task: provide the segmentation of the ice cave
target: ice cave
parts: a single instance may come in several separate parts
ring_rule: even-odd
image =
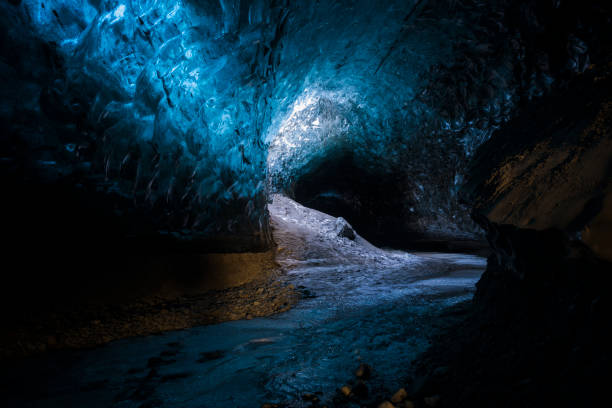
[[[222,408],[379,408],[597,406],[606,399],[612,351],[612,2],[603,0],[6,0],[0,2],[0,171],[4,260],[1,274],[0,399],[2,407]]]

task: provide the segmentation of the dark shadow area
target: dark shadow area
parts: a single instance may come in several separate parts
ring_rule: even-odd
[[[248,299],[235,299],[232,293],[226,296],[223,292],[232,288],[247,285],[246,293],[255,293],[259,286],[265,286],[275,265],[273,253],[255,236],[234,234],[212,238],[194,235],[187,231],[183,234],[160,234],[150,221],[150,210],[136,208],[130,200],[118,194],[112,195],[70,182],[42,182],[38,179],[11,174],[1,180],[6,195],[3,201],[4,222],[2,232],[5,243],[5,260],[0,287],[0,317],[4,323],[0,331],[0,358],[37,354],[48,349],[92,347],[120,338],[213,323],[233,315],[237,318],[265,309],[267,304],[253,310],[243,305]],[[213,315],[215,302],[228,305],[217,315]]]
[[[351,153],[345,153],[340,156],[321,163],[310,171],[299,178],[294,187],[295,200],[308,207],[313,208],[336,217],[343,217],[363,236],[377,246],[400,246],[407,241],[416,237],[407,232],[404,210],[405,206],[400,177],[394,178],[387,175],[378,175],[364,170],[356,163]]]
[[[75,186],[69,183],[40,183],[34,180],[22,180],[16,185],[13,179],[3,179],[3,185],[7,196],[3,203],[7,217],[2,231],[6,239],[8,262],[16,269],[3,275],[9,293],[2,299],[10,302],[23,300],[22,292],[33,302],[44,304],[52,299],[61,300],[80,296],[84,293],[90,296],[92,291],[114,293],[125,290],[117,282],[133,282],[125,292],[154,286],[164,279],[172,279],[189,287],[195,277],[202,273],[202,268],[192,268],[198,263],[197,259],[207,253],[264,252],[268,244],[257,244],[257,238],[246,235],[217,236],[213,239],[197,237],[192,234],[160,234],[150,223],[150,211],[135,208],[130,200],[119,195],[109,195],[81,185]],[[152,271],[150,264],[159,263]],[[157,263],[162,258],[169,261]]]
[[[609,345],[612,340],[609,320],[612,310],[608,289],[612,283],[612,264],[598,259],[584,246],[567,241],[559,231],[551,230],[541,232],[520,230],[507,225],[497,229],[501,240],[494,243],[495,253],[489,259],[487,270],[478,284],[478,290],[467,318],[453,325],[434,340],[432,348],[420,358],[416,376],[409,381],[413,398],[419,399],[434,395],[442,395],[444,406],[461,407],[489,407],[594,406],[606,398],[608,373],[612,358]],[[499,253],[513,254],[514,261],[499,260]]]
[[[476,253],[486,255],[488,251],[488,245],[485,240],[479,240],[463,236],[452,230],[435,233],[423,232],[420,215],[414,212],[415,204],[411,202],[410,184],[406,179],[406,175],[400,172],[393,174],[380,174],[365,170],[356,161],[352,153],[348,152],[319,163],[306,173],[300,176],[293,187],[296,200],[304,205],[334,216],[345,218],[356,230],[361,235],[376,246],[408,250]]]
[[[414,394],[421,397],[437,393],[452,407],[487,407],[594,406],[607,397],[607,382],[609,367],[612,362],[610,317],[612,313],[610,290],[612,283],[612,265],[610,261],[610,198],[612,191],[610,172],[612,113],[612,77],[609,65],[593,68],[537,104],[531,106],[481,147],[471,169],[471,176],[462,193],[473,203],[473,216],[486,231],[493,253],[488,259],[487,269],[479,282],[469,317],[435,340],[432,347],[420,360],[418,373],[412,385]]]

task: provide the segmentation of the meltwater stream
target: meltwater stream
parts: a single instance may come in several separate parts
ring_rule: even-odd
[[[395,251],[386,251],[368,255],[369,247],[360,246],[359,239],[346,245],[366,258],[352,257],[347,253],[345,259],[305,259],[287,254],[284,260],[288,280],[307,295],[290,311],[270,317],[236,321],[139,338],[121,340],[93,350],[60,352],[22,362],[8,374],[12,379],[6,386],[8,406],[39,407],[232,407],[257,408],[263,404],[299,400],[304,393],[319,393],[323,402],[329,401],[340,387],[353,377],[356,367],[363,361],[373,367],[372,389],[389,393],[401,386],[411,361],[428,346],[428,340],[436,331],[435,318],[447,307],[470,298],[486,263],[485,258],[459,254],[407,254]],[[307,248],[326,246],[324,236],[305,236],[302,230],[302,239],[308,238],[312,244]],[[276,218],[275,227],[295,237],[298,233],[283,228],[283,218]],[[276,235],[281,244],[291,244],[282,231]],[[296,212],[285,211],[285,220]]]
[[[299,399],[302,394],[320,392],[330,396],[349,379],[361,361],[374,366],[374,382],[390,392],[400,386],[408,364],[428,346],[428,337],[435,331],[430,320],[447,306],[468,299],[484,266],[484,258],[455,254],[430,254],[448,266],[450,272],[414,278],[414,270],[381,270],[352,265],[334,267],[306,265],[291,270],[291,280],[313,292],[315,297],[302,300],[294,309],[276,316],[231,322],[140,338],[122,340],[94,350],[59,353],[42,359],[31,360],[14,374],[15,384],[29,384],[30,388],[11,393],[11,405],[31,407],[141,407],[148,406],[171,407],[258,407],[265,402]],[[151,358],[159,358],[159,367],[154,369],[149,366]]]

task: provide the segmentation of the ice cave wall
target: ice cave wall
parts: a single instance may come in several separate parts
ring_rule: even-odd
[[[267,244],[267,220],[264,210],[265,148],[260,137],[268,122],[274,69],[278,62],[277,46],[280,39],[283,8],[265,1],[255,1],[240,8],[240,2],[140,1],[51,1],[3,2],[3,77],[8,86],[3,88],[2,121],[9,134],[4,136],[5,163],[12,175],[34,180],[49,179],[113,197],[110,204],[118,215],[145,211],[151,220],[150,230],[192,236],[222,234],[253,234],[258,242]]]
[[[332,2],[301,7],[306,11],[293,13],[278,74],[277,100],[282,100],[287,88],[299,86],[293,93],[297,95],[285,109],[279,109],[268,131],[269,148],[268,165],[272,187],[294,195],[300,201],[336,215],[343,215],[370,239],[379,244],[402,245],[402,241],[416,238],[406,232],[424,232],[436,235],[474,237],[476,229],[455,195],[463,177],[463,168],[473,151],[508,114],[514,102],[512,91],[497,85],[490,88],[486,97],[460,101],[457,97],[446,93],[474,92],[490,83],[449,83],[436,90],[442,75],[435,71],[456,64],[459,58],[458,47],[486,28],[481,25],[467,23],[462,17],[477,21],[481,14],[470,15],[467,9],[445,10],[445,2],[400,2],[382,4],[367,2]],[[492,58],[492,69],[503,63],[503,58]],[[511,74],[503,67],[498,69],[502,78]]]
[[[457,194],[472,152],[524,102],[544,93],[567,75],[582,72],[597,56],[596,10],[574,2],[464,1],[431,0],[349,1],[220,0],[66,1],[16,0],[2,3],[1,71],[4,82],[0,110],[3,176],[18,215],[17,230],[28,218],[73,218],[79,227],[104,212],[100,226],[110,222],[124,234],[164,234],[181,238],[233,236],[247,237],[240,249],[266,246],[270,241],[265,205],[270,189],[345,208],[357,220],[375,220],[375,225],[362,225],[383,236],[389,225],[396,225],[401,239],[407,230],[449,236],[474,236],[476,230]]]
[[[291,9],[275,93],[278,104],[266,137],[269,142],[268,168],[271,187],[293,195],[300,201],[335,215],[343,215],[367,237],[378,244],[403,246],[409,241],[468,239],[478,238],[479,234],[457,192],[465,180],[467,166],[477,148],[524,106],[583,71],[601,55],[598,45],[606,34],[606,24],[601,2],[552,2],[406,1],[375,3],[354,1],[301,4]],[[287,105],[287,95],[296,95]]]

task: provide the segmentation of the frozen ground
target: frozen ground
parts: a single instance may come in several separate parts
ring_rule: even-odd
[[[263,403],[297,400],[305,393],[320,392],[323,402],[329,401],[339,387],[349,379],[361,361],[375,367],[371,387],[380,392],[391,392],[401,385],[412,360],[427,347],[429,337],[437,331],[436,318],[445,307],[469,299],[485,266],[485,259],[474,256],[457,254],[412,254],[375,248],[357,235],[354,241],[336,236],[339,225],[335,218],[303,207],[284,197],[276,196],[270,206],[275,236],[279,249],[278,261],[286,270],[288,279],[304,294],[304,299],[289,311],[272,317],[236,321],[172,332],[161,335],[121,340],[93,350],[61,352],[5,366],[2,370],[2,394],[7,406],[40,407],[260,407]]]
[[[277,258],[283,265],[287,267],[328,265],[333,266],[365,264],[363,265],[392,268],[401,267],[406,267],[420,263],[419,257],[401,251],[385,250],[375,247],[356,233],[354,239],[343,238],[338,235],[344,224],[352,229],[346,221],[304,206],[282,195],[273,195],[273,201],[268,207],[270,212],[275,241],[279,246],[279,254]]]

